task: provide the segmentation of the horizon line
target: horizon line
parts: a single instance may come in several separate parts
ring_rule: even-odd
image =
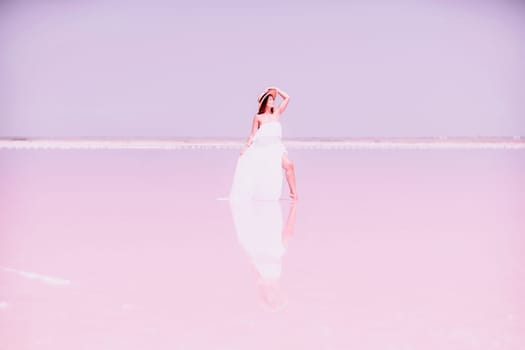
[[[519,136],[512,137],[381,137],[329,138],[288,138],[281,140],[288,149],[415,149],[525,149],[525,137]],[[177,150],[192,149],[240,149],[244,143],[244,139],[238,138],[173,138],[169,139],[141,138],[0,138],[0,149],[153,149]]]

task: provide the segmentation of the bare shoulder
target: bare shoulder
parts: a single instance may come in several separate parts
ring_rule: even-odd
[[[251,123],[255,126],[253,127],[259,128],[259,127],[262,123],[261,115],[257,114],[255,114],[253,118],[253,123]]]

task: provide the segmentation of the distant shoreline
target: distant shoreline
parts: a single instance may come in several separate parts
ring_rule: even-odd
[[[285,146],[291,149],[324,149],[328,150],[345,149],[525,149],[525,137],[479,137],[475,138],[461,137],[418,137],[416,138],[308,138],[282,139]],[[7,139],[0,139],[0,149],[153,149],[179,150],[190,149],[237,149],[241,148],[245,140],[236,138],[185,138],[163,139],[121,139],[99,138],[58,139],[44,138],[11,138]]]

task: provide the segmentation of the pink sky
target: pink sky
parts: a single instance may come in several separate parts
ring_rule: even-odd
[[[525,135],[524,109],[525,9],[510,1],[457,2],[446,4],[436,1],[417,2],[401,1],[373,5],[364,1],[343,5],[333,2],[320,5],[264,1],[255,7],[239,1],[205,2],[131,2],[125,1],[27,2],[23,4],[14,1],[0,7],[0,137],[246,137],[256,106],[256,97],[267,85],[277,85],[290,94],[292,99],[284,120],[284,137],[317,137],[504,136]]]

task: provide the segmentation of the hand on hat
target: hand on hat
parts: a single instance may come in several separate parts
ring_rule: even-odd
[[[279,89],[277,87],[271,86],[272,87],[268,87],[258,96],[257,100],[260,101],[263,96],[271,90],[275,90],[276,94],[279,94]]]

